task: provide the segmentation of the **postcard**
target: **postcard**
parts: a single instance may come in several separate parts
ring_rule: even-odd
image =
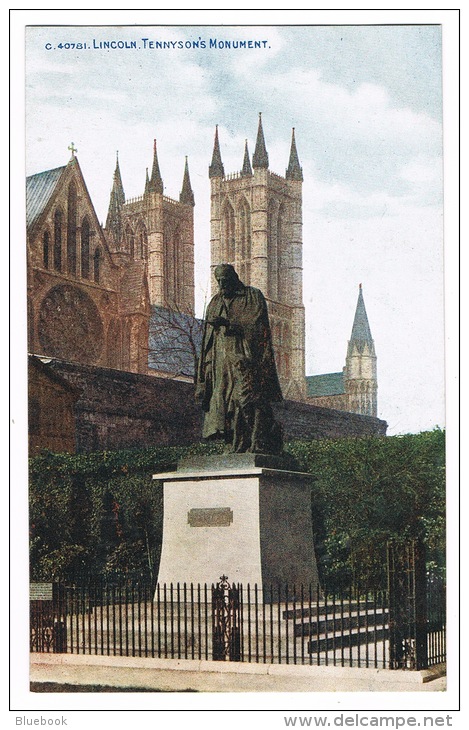
[[[119,723],[117,711],[136,713],[135,722],[186,722],[195,710],[232,724],[247,720],[255,725],[378,725],[384,713],[393,725],[458,724],[457,640],[446,646],[446,554],[457,564],[458,479],[453,441],[446,438],[458,408],[452,361],[457,339],[457,147],[457,63],[458,11],[301,11],[63,10],[12,11],[13,54],[24,57],[24,74],[15,73],[14,105],[24,116],[24,168],[15,165],[12,184],[24,186],[15,207],[17,250],[11,260],[19,290],[12,292],[14,350],[23,358],[17,373],[24,429],[12,436],[21,453],[19,475],[26,491],[16,496],[22,529],[13,540],[30,573],[24,617],[30,621],[31,670],[12,690],[16,724],[76,724],[78,713]],[[458,575],[449,573],[448,605],[455,637]],[[19,124],[12,141],[22,146]]]

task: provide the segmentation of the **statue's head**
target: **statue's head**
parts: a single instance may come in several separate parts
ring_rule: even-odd
[[[221,264],[215,267],[214,275],[219,287],[220,293],[226,296],[230,296],[234,295],[240,284],[240,280],[234,268],[231,264]]]

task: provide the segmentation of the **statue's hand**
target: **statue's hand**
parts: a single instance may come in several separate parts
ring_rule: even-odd
[[[213,320],[209,320],[209,322],[215,329],[219,329],[222,326],[229,327],[230,325],[229,321],[225,318],[221,316],[216,316]]]

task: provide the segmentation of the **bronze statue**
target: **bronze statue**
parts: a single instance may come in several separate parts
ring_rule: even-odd
[[[277,454],[282,452],[282,435],[280,425],[274,421],[271,403],[283,400],[275,364],[266,302],[262,293],[256,288],[244,285],[240,280],[233,266],[222,263],[214,270],[219,289],[208,305],[205,319],[202,346],[196,381],[196,396],[205,412],[203,435],[205,439],[225,439],[226,451]]]

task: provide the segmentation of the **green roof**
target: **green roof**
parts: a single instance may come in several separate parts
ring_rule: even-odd
[[[343,394],[345,393],[343,372],[339,372],[333,373],[306,376],[307,397],[329,396]]]

